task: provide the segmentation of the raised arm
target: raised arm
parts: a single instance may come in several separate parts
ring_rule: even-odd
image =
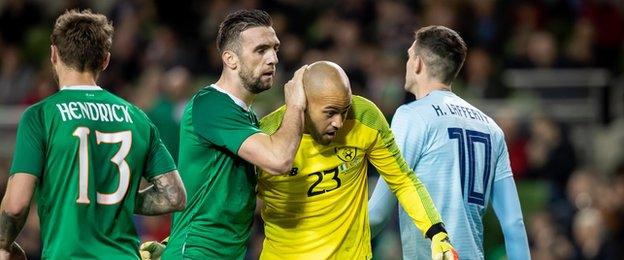
[[[513,178],[509,177],[495,182],[493,186],[493,207],[502,229],[504,236],[507,255],[510,260],[517,259],[530,259],[530,253],[521,208],[515,184]]]
[[[15,247],[14,242],[16,238],[22,229],[28,216],[31,202],[37,181],[37,177],[29,174],[21,173],[16,173],[9,178],[6,191],[0,209],[0,258],[3,259],[16,249],[11,249]]]
[[[377,183],[370,199],[369,200],[369,220],[371,231],[371,236],[374,237],[379,235],[390,219],[393,215],[396,210],[397,200],[394,194],[390,190],[385,182],[381,176]]]
[[[137,214],[146,215],[158,215],[181,210],[185,208],[186,202],[186,192],[182,181],[177,170],[175,170],[170,172],[156,176],[149,181],[153,184],[138,193],[136,199],[135,208],[134,212]]]
[[[306,107],[306,100],[302,80],[303,74],[307,66],[304,66],[296,71],[294,76],[284,87],[286,106],[286,110],[280,127],[274,134],[270,135],[259,133],[253,134],[242,143],[238,151],[238,155],[247,161],[263,169],[268,173],[274,175],[278,175],[289,171],[292,165],[295,155],[300,143],[304,124],[304,111]]]

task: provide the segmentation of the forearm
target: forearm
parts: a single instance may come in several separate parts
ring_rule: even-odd
[[[9,178],[0,210],[0,249],[9,250],[9,249],[22,229],[29,213],[32,198],[35,188],[37,177],[29,174],[20,173],[16,173]]]
[[[274,134],[270,136],[274,155],[278,161],[283,162],[288,165],[288,171],[291,166],[300,143],[303,130],[304,120],[304,113],[303,109],[295,106],[287,106],[279,129]]]
[[[134,213],[144,215],[158,215],[180,210],[184,209],[186,202],[186,192],[177,171],[155,177],[152,181],[152,185],[141,191],[137,194]]]
[[[395,211],[397,202],[396,198],[389,189],[387,185],[383,180],[383,178],[379,178],[379,179],[371,197],[369,200],[369,220],[371,232],[371,236],[374,237],[378,235],[383,229]]]
[[[511,223],[504,224],[506,225],[503,228],[505,243],[508,259],[512,260],[517,259],[530,259],[530,254],[528,244],[528,239],[525,231],[525,227],[522,218],[519,218]]]
[[[412,172],[405,175],[401,182],[391,182],[386,179],[390,189],[394,191],[397,198],[402,207],[410,217],[414,223],[421,231],[423,235],[435,224],[442,222],[441,216],[435,207],[434,203],[424,185],[415,175],[416,174]]]
[[[0,214],[0,249],[6,250],[10,250],[11,246],[22,229],[27,219],[29,211],[27,207],[26,210],[19,214],[15,215],[7,213],[3,208]]]
[[[493,207],[501,226],[504,235],[506,248],[509,259],[530,259],[530,254],[529,247],[520,204],[513,178],[509,177],[495,182],[493,189]]]

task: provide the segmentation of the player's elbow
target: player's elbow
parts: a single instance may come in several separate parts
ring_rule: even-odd
[[[278,158],[274,160],[272,164],[267,167],[263,169],[268,173],[272,175],[281,175],[291,170],[293,162],[293,158],[281,157],[283,158]]]
[[[171,202],[172,210],[175,211],[180,211],[185,209],[187,201],[187,195],[185,189],[183,185],[181,185],[178,192],[176,194],[173,198]]]
[[[5,201],[2,206],[2,209],[3,213],[12,218],[18,218],[22,217],[26,214],[28,213],[29,204],[27,203],[19,202],[15,202]]]
[[[515,217],[517,218],[510,219],[501,224],[501,228],[503,229],[503,232],[510,234],[517,234],[521,232],[524,233],[525,231],[525,226],[522,217]]]

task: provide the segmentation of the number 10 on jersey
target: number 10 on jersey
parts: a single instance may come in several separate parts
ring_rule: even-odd
[[[449,139],[458,139],[458,144],[459,158],[460,164],[459,164],[461,180],[462,194],[467,197],[468,203],[485,206],[485,197],[490,186],[491,158],[491,142],[490,135],[486,133],[458,128],[448,128],[448,133]],[[482,143],[484,147],[484,155],[477,154],[475,147],[477,143]],[[477,168],[477,160],[482,161],[482,165],[483,169],[479,171]],[[481,181],[481,193],[476,186],[476,181]],[[469,155],[466,161],[466,152]],[[468,169],[466,172],[466,164],[468,164]],[[466,176],[468,183],[466,188]]]

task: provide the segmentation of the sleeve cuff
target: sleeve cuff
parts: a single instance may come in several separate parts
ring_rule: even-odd
[[[425,234],[426,237],[430,239],[431,239],[437,234],[441,232],[447,233],[445,229],[444,224],[441,222],[440,222],[433,225],[429,228]]]

